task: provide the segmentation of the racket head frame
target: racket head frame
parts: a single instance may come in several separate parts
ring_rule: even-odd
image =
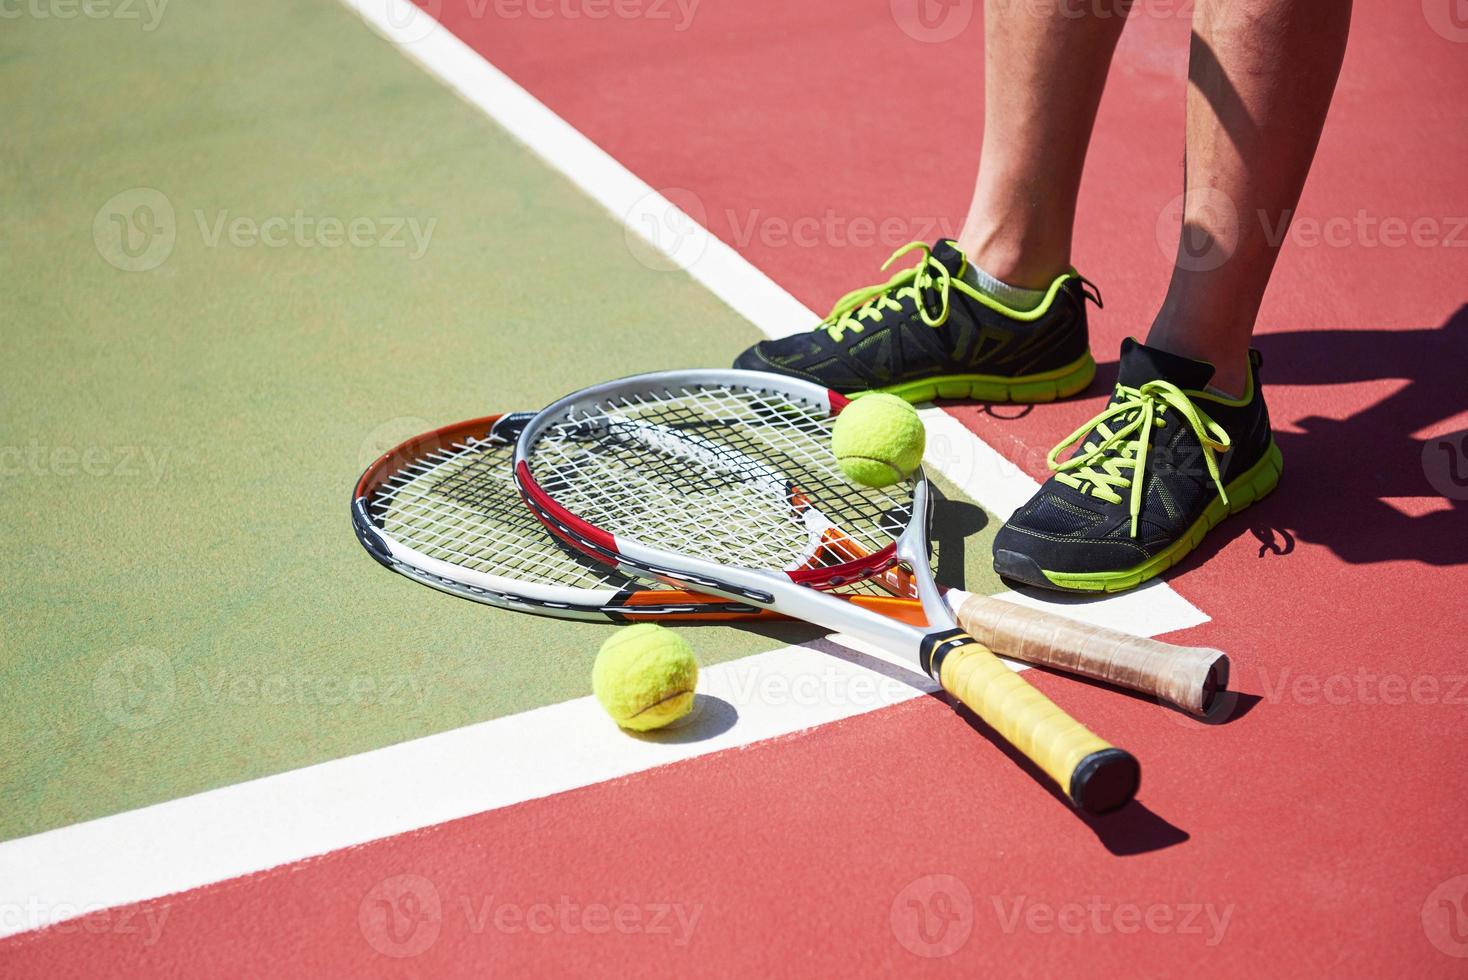
[[[393,483],[415,466],[433,465],[434,454],[462,451],[482,443],[495,443],[508,453],[521,429],[536,413],[522,412],[487,416],[443,426],[411,438],[387,451],[365,469],[352,491],[351,514],[354,532],[363,549],[383,566],[414,581],[455,597],[514,611],[574,620],[626,622],[641,619],[675,619],[683,615],[700,621],[759,617],[759,609],[742,602],[712,603],[707,596],[691,597],[681,590],[649,588],[638,583],[590,587],[498,574],[439,559],[401,540],[387,529],[379,513],[398,488]]]
[[[607,402],[648,392],[727,386],[777,395],[824,417],[836,417],[851,401],[844,396],[820,385],[757,371],[705,369],[646,373],[595,385],[564,397],[536,414],[521,430],[512,462],[515,482],[531,511],[559,538],[598,561],[614,566],[632,576],[650,577],[679,588],[720,595],[886,645],[917,650],[926,635],[950,631],[956,623],[929,570],[927,539],[930,491],[921,468],[912,476],[912,502],[905,526],[891,544],[860,559],[819,569],[772,570],[720,563],[658,547],[643,540],[620,538],[569,511],[537,482],[531,463],[537,441],[549,428],[578,414],[592,413]],[[900,562],[909,567],[928,624],[922,628],[824,595],[821,589],[874,576]]]

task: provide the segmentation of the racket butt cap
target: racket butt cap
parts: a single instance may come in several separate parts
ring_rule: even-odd
[[[1218,706],[1220,696],[1227,693],[1230,676],[1230,663],[1228,657],[1221,652],[1210,666],[1202,684],[1201,705],[1201,714],[1208,715]]]
[[[1134,798],[1140,783],[1140,765],[1130,753],[1118,748],[1108,748],[1092,753],[1083,759],[1072,774],[1069,795],[1079,809],[1088,814],[1098,815],[1122,808]]]

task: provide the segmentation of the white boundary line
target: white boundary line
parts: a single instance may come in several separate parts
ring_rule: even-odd
[[[321,764],[0,843],[0,937],[26,931],[103,908],[152,899],[455,819],[824,724],[904,701],[934,689],[932,682],[880,651],[837,636],[711,667],[700,684],[705,721],[653,739],[618,738],[592,698],[582,698]],[[811,311],[407,0],[343,0],[387,38],[474,104],[770,337],[815,323]],[[922,411],[935,447],[927,462],[988,510],[1004,517],[1034,492],[1035,482],[940,409]],[[1149,636],[1197,625],[1208,618],[1162,583],[1102,602],[1070,606],[1007,593],[1012,600]],[[717,732],[696,741],[692,734],[710,728]]]

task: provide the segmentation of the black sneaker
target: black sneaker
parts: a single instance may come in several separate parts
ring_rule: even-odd
[[[1274,442],[1258,378],[1261,355],[1251,349],[1249,387],[1239,401],[1203,390],[1215,371],[1211,365],[1127,340],[1122,345],[1118,384],[1107,408],[1053,449],[1048,460],[1055,473],[1002,527],[994,542],[994,568],[1002,576],[1044,588],[1092,592],[1114,592],[1134,587],[1182,560],[1216,524],[1273,491],[1282,470],[1282,457]],[[1059,453],[1078,441],[1082,444],[1068,460],[1058,463]]]
[[[1048,402],[1086,388],[1096,371],[1089,349],[1085,300],[1101,301],[1088,282],[1073,271],[1054,279],[1037,309],[1022,312],[1010,309],[966,283],[967,259],[952,241],[944,240],[931,248],[917,241],[895,251],[882,268],[914,249],[923,252],[920,262],[883,283],[847,293],[814,331],[756,344],[735,359],[736,368],[768,371],[812,381],[852,396],[874,390],[890,392],[915,403],[940,398],[970,398],[1000,402]]]

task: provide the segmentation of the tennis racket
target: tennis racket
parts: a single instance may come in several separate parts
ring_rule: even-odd
[[[629,577],[560,543],[526,507],[514,485],[511,467],[514,442],[534,413],[492,415],[440,428],[405,441],[372,463],[358,481],[351,500],[354,529],[365,550],[386,567],[413,580],[452,595],[511,610],[565,618],[620,622],[770,619],[779,615],[750,603],[673,588],[655,581]],[[948,589],[942,595],[961,626],[981,642],[1003,655],[1132,689],[1203,715],[1228,684],[1228,657],[1215,649],[1178,646],[1086,623],[1000,599]],[[927,624],[911,577],[895,568],[874,579],[854,582],[833,593],[847,601],[917,626]],[[841,543],[847,558],[857,558],[857,543]]]
[[[848,399],[817,385],[754,371],[682,371],[637,376],[588,388],[555,402],[524,425],[513,456],[514,480],[528,505],[555,535],[602,562],[695,591],[716,594],[849,634],[910,658],[1048,775],[1081,811],[1102,814],[1132,800],[1141,777],[1138,761],[1078,724],[956,624],[929,570],[927,531],[929,488],[922,475],[890,489],[857,487],[842,476],[830,451],[831,424]],[[828,595],[822,589],[856,581],[875,581],[899,562],[907,567],[928,622],[918,627]],[[851,542],[860,555],[831,547],[832,538]]]

